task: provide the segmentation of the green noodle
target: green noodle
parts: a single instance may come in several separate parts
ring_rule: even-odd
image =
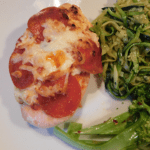
[[[103,12],[92,22],[93,26],[91,29],[91,31],[95,32],[99,37],[102,50],[103,77],[105,81],[110,92],[117,97],[125,98],[131,94],[131,92],[139,86],[150,83],[150,42],[149,44],[150,38],[150,4],[148,0],[118,0],[116,4],[112,7],[103,8]]]

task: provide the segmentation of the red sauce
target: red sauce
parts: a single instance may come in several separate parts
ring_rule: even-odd
[[[59,86],[63,88],[66,76],[66,75],[63,76],[54,81],[48,80],[45,81],[42,85],[49,87],[50,86],[55,86],[53,85],[57,84],[61,85]]]
[[[46,20],[47,19],[57,20],[65,24],[66,26],[68,22],[69,17],[68,19],[68,17],[64,10],[56,7],[50,7],[46,8],[40,11],[39,14],[34,15],[29,19],[28,23],[28,27],[30,31],[31,31],[34,36],[36,36],[37,43],[39,43],[44,40],[43,33],[44,27],[42,27],[42,25]]]
[[[85,60],[84,59],[84,63],[79,65],[81,69],[89,73],[95,74],[102,73],[102,69],[101,54],[101,49],[97,47],[95,43],[92,41],[90,41],[90,46],[87,48],[86,49],[82,47],[79,47],[78,49],[80,52],[82,56]]]
[[[69,78],[68,82],[67,91],[65,95],[60,94],[56,94],[55,97],[43,97],[40,95],[39,94],[38,100],[41,107],[44,112],[49,115],[55,118],[60,118],[68,116],[73,114],[74,112],[78,107],[80,103],[81,99],[81,88],[78,82],[75,77],[70,75]]]
[[[44,69],[43,67],[38,67],[37,70],[37,71],[40,75]]]
[[[30,71],[24,70],[19,69],[19,68],[22,64],[22,61],[19,62],[14,64],[11,60],[10,58],[9,65],[9,70],[11,78],[15,86],[20,89],[24,89],[29,86],[33,83],[34,79],[33,75]],[[21,74],[17,76],[18,75],[13,75],[16,73],[14,72],[18,72]]]
[[[16,53],[23,54],[25,50],[25,48],[15,48],[14,53]]]
[[[34,65],[29,62],[25,63],[26,66],[31,66],[34,67],[32,66]]]

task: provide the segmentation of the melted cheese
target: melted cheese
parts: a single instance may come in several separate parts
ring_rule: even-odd
[[[77,28],[75,29],[77,30],[70,30],[70,26],[66,27],[63,23],[56,20],[53,20],[49,19],[42,25],[44,28],[43,32],[44,40],[39,44],[36,43],[35,38],[29,30],[27,29],[23,36],[20,38],[21,42],[18,41],[17,45],[16,43],[16,48],[25,48],[25,51],[21,54],[13,54],[10,60],[14,62],[12,63],[18,63],[16,62],[22,61],[22,66],[21,64],[20,69],[31,71],[34,77],[34,81],[39,80],[38,84],[35,85],[34,83],[29,87],[25,89],[20,90],[22,89],[15,88],[15,96],[18,102],[20,99],[29,105],[32,105],[33,103],[37,103],[38,92],[37,94],[38,89],[41,85],[41,82],[46,80],[49,76],[55,72],[64,72],[66,75],[65,81],[65,85],[67,85],[68,81],[68,76],[70,72],[68,72],[69,68],[72,66],[75,61],[71,53],[75,47],[76,49],[76,43],[77,45],[79,39],[90,38],[98,45],[98,39],[96,35],[88,30],[88,28],[92,25],[81,15],[79,20],[74,19],[70,14],[68,14],[70,19],[70,24],[75,24]],[[76,75],[81,73],[81,69],[75,68],[71,70],[71,75]],[[31,62],[32,66],[28,66],[24,64]],[[54,87],[52,91],[56,91],[58,90]]]
[[[46,51],[53,51],[60,50],[69,49],[71,48],[72,50],[72,44],[76,42],[79,38],[77,33],[69,30],[65,30],[67,31],[63,32],[51,35],[52,36],[48,36],[52,39],[51,40],[48,44],[48,42],[42,42],[41,44],[41,48]],[[46,35],[49,34],[47,35],[51,34],[46,28],[45,31],[46,29],[45,33],[46,31],[45,35]]]
[[[45,29],[44,29],[43,33],[45,40],[38,44],[35,42],[34,38],[31,33],[27,30],[21,38],[21,42],[18,42],[16,46],[17,47],[25,48],[25,50],[23,54],[15,53],[17,54],[12,55],[12,59],[13,63],[18,63],[16,62],[22,61],[22,66],[21,64],[20,69],[31,71],[33,75],[35,80],[37,79],[43,81],[44,81],[46,77],[50,75],[52,73],[58,71],[64,71],[71,67],[72,65],[75,61],[72,56],[71,54],[72,48],[73,50],[73,45],[79,38],[84,37],[82,33],[78,34],[77,32],[70,31],[68,27],[64,29],[64,24],[63,24],[59,22],[59,27],[56,28],[51,20],[49,20],[43,25]],[[22,89],[15,88],[15,96],[18,102],[19,102],[20,99],[31,106],[33,103],[37,103],[37,100],[38,94],[36,90],[40,87],[41,83],[39,81],[39,85],[35,85],[33,84],[29,87],[25,89],[20,90]],[[77,74],[81,72],[77,69],[76,69],[73,74]],[[41,73],[38,72],[38,68],[44,68]],[[34,66],[28,66],[24,64],[28,63],[29,62]],[[66,83],[69,81],[65,81]],[[47,41],[49,40],[50,42]]]
[[[21,98],[21,100],[29,105],[32,105],[33,103],[37,103],[38,94],[36,93],[35,88],[38,88],[36,87],[35,86],[34,84],[33,86],[31,86],[27,88],[22,90],[15,87],[14,90],[14,95],[17,101],[19,102],[20,100]]]
[[[21,38],[22,42],[17,45],[22,47],[26,49],[25,50],[23,54],[17,54],[13,55],[12,60],[15,64],[16,63],[22,60],[22,64],[24,64],[20,66],[20,69],[31,71],[34,77],[34,79],[37,79],[42,81],[49,75],[54,72],[59,71],[63,71],[71,67],[75,60],[72,57],[70,52],[72,51],[74,43],[84,36],[82,33],[78,34],[77,32],[71,31],[70,32],[69,27],[65,28],[64,29],[64,24],[59,22],[57,28],[53,25],[56,23],[49,20],[43,25],[45,29],[44,29],[43,33],[45,40],[43,41],[39,44],[35,43],[31,33],[27,30]],[[39,67],[45,69],[39,75],[39,72],[37,71]],[[33,66],[34,67],[23,65],[27,63],[28,63],[29,61]],[[57,58],[55,58],[55,60],[48,56],[52,55]],[[63,53],[63,57],[62,54],[58,55],[58,51],[60,51]],[[50,42],[46,42],[49,38]],[[57,30],[60,29],[62,30]]]

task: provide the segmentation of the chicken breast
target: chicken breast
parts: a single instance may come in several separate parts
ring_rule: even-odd
[[[46,114],[43,110],[40,109],[38,110],[31,108],[30,105],[28,105],[24,103],[24,104],[21,105],[21,108],[22,116],[24,119],[25,120],[31,124],[37,127],[44,128],[48,128],[53,127],[59,124],[68,120],[73,115],[71,115],[64,117],[60,118],[56,118]],[[84,75],[77,75],[76,77],[79,83],[80,83],[81,89],[81,99],[82,99],[86,91],[86,89],[88,85],[90,77],[90,75],[88,74]]]
[[[15,86],[15,98],[21,105],[21,110],[23,118],[30,123],[36,126],[44,128],[52,127],[69,119],[73,115],[80,104],[83,96],[88,85],[90,73],[95,74],[102,72],[101,51],[97,35],[88,30],[92,25],[83,14],[81,10],[78,6],[66,3],[57,8],[58,7],[49,7],[42,10],[30,18],[28,22],[28,27],[22,36],[17,41],[15,49],[10,58],[9,65],[10,76]]]

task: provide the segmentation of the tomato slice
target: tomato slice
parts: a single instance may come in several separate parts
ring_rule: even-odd
[[[81,89],[80,85],[75,77],[70,75],[68,81],[67,91],[65,95],[60,94],[56,94],[55,97],[44,97],[40,95],[39,94],[38,99],[40,106],[45,113],[55,118],[60,118],[68,116],[73,114],[74,112],[78,107],[80,103],[81,99]]]

